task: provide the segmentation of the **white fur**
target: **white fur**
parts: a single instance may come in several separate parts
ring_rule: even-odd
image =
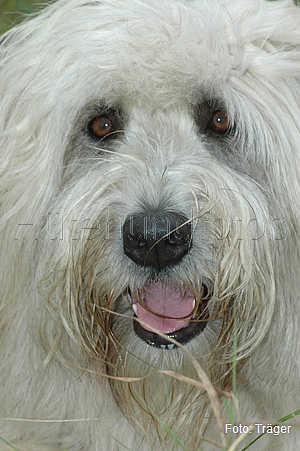
[[[133,451],[176,450],[176,446],[157,418],[171,428],[188,451],[218,449],[201,436],[221,444],[221,436],[204,391],[159,372],[167,369],[198,380],[199,375],[191,356],[206,370],[216,388],[232,391],[232,362],[237,361],[237,423],[270,423],[300,408],[300,312],[299,307],[300,225],[300,10],[289,1],[265,2],[261,0],[162,0],[155,2],[144,0],[58,0],[36,16],[4,35],[0,63],[1,230],[0,401],[0,436],[22,451],[107,451],[129,449]],[[183,347],[169,351],[150,347],[134,333],[131,309],[124,294],[127,288],[138,289],[149,280],[149,269],[137,266],[123,252],[121,231],[126,217],[142,208],[182,211],[193,223],[193,247],[179,264],[166,270],[162,279],[198,290],[204,281],[210,288],[210,318],[205,330]],[[121,107],[123,129],[109,147],[88,136],[87,123],[105,107]],[[210,101],[225,108],[235,129],[227,137],[217,137],[206,130],[202,114]],[[272,448],[298,451],[300,436],[296,417],[289,434],[267,435],[249,449],[255,451]],[[131,382],[120,378],[143,378]],[[8,449],[1,441],[0,450]]]

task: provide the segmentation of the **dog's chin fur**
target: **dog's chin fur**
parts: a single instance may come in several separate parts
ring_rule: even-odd
[[[223,434],[222,423],[270,424],[300,408],[299,272],[300,176],[300,10],[291,1],[235,0],[161,0],[155,3],[144,0],[59,0],[3,37],[0,66],[1,229],[0,402],[0,436],[21,451],[98,451],[124,449],[144,451],[178,449],[211,451],[236,439],[237,435]],[[149,327],[133,311],[136,298],[144,314],[149,317],[143,294],[149,298],[150,289],[184,297],[193,296],[200,308],[185,329],[172,335],[180,341],[167,347],[159,329],[151,342]],[[140,216],[159,218],[187,218],[172,237],[181,253],[157,265],[153,248],[167,242],[162,234],[144,256],[141,242],[136,251],[125,243],[138,233],[126,236],[126,220]],[[299,450],[300,434],[295,417],[287,434],[267,434],[249,449],[259,451],[276,447],[291,451]],[[101,115],[107,118],[106,126],[113,124],[112,133],[100,140],[94,120]],[[229,394],[228,404],[235,414],[234,420],[220,406],[220,390]],[[243,443],[258,436],[256,429]],[[223,132],[218,126],[226,118]],[[199,318],[205,323],[200,331]],[[4,441],[0,450],[8,449]]]

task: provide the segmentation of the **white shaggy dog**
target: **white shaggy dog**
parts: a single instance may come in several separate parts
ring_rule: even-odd
[[[204,450],[228,449],[234,440],[246,440],[231,447],[239,450],[262,432],[268,432],[249,449],[299,450],[298,416],[280,428],[265,427],[300,408],[300,244],[300,10],[291,1],[235,0],[58,0],[33,19],[9,32],[2,41],[0,68],[1,115],[1,231],[0,450],[15,449],[23,451]],[[221,400],[222,391],[228,397],[227,404]],[[245,434],[253,422],[252,435]]]

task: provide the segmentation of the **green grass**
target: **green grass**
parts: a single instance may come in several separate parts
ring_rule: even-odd
[[[2,437],[0,435],[0,441],[4,442],[7,446],[8,445],[10,451],[20,451],[16,448],[10,443]]]

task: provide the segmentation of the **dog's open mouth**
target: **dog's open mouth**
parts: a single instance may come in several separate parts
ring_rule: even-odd
[[[135,315],[141,322],[134,320],[134,329],[136,334],[149,345],[165,349],[175,349],[177,346],[166,338],[154,332],[153,328],[184,345],[204,330],[208,319],[207,304],[207,288],[203,286],[201,298],[196,300],[192,293],[187,289],[184,290],[172,285],[167,285],[160,282],[154,282],[149,284],[143,290],[132,295],[132,308]]]

